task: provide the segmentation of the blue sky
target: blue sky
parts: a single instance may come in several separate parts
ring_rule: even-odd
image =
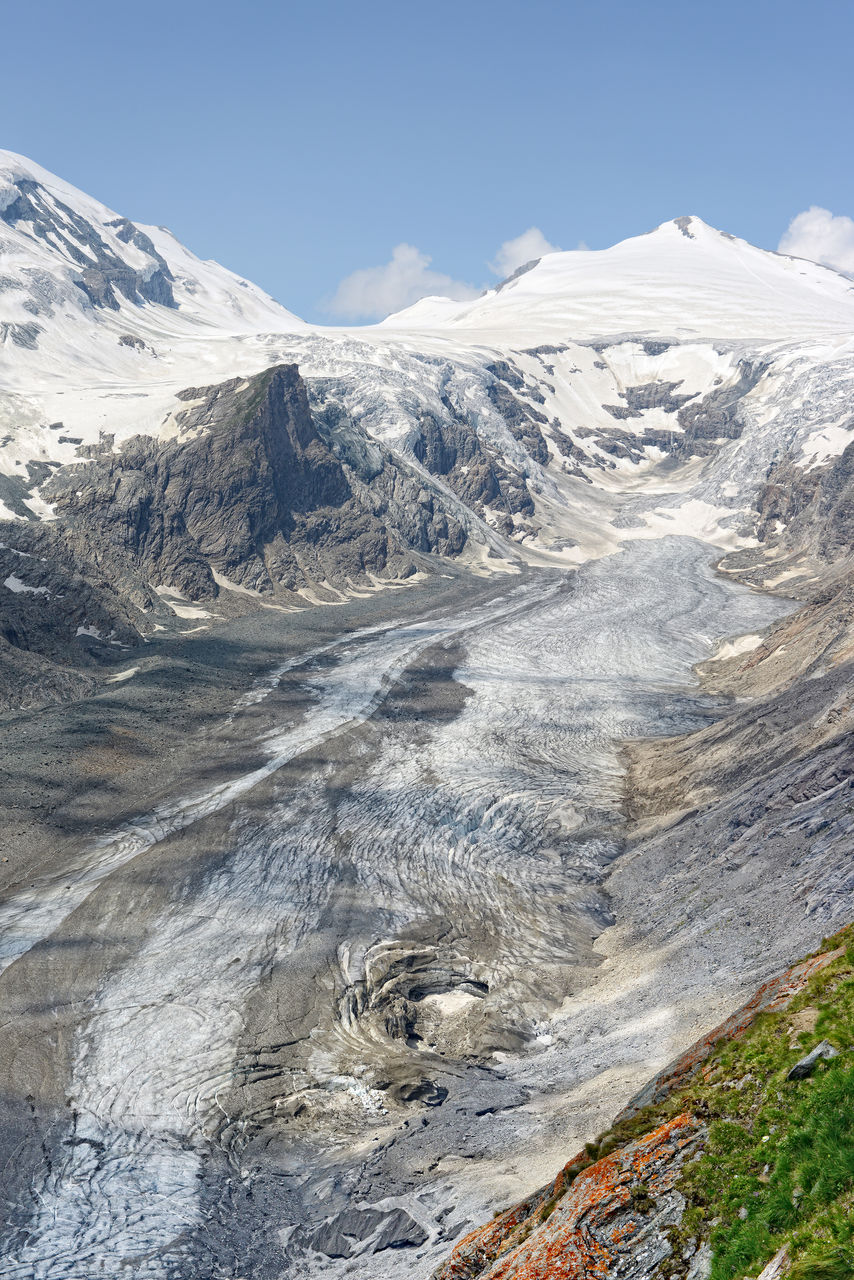
[[[793,217],[814,204],[837,215],[854,215],[851,51],[854,46],[854,5],[848,0],[752,0],[613,2],[462,0],[275,3],[178,0],[129,4],[54,1],[36,6],[3,6],[2,146],[24,153],[133,219],[167,225],[187,246],[248,276],[307,319],[324,320],[341,281],[355,271],[388,263],[396,246],[410,246],[409,271],[427,270],[476,287],[490,281],[499,246],[535,226],[552,246],[601,248],[680,214],[692,213],[765,247],[774,248]]]

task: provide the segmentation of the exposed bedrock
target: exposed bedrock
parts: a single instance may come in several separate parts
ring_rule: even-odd
[[[524,476],[511,470],[495,453],[488,451],[468,423],[460,420],[449,401],[447,419],[441,420],[427,414],[422,418],[417,435],[411,446],[414,455],[431,474],[442,478],[462,501],[482,517],[488,507],[496,513],[496,526],[507,535],[512,535],[514,528],[513,515],[532,516],[534,504],[526,485]]]
[[[493,404],[507,424],[513,437],[524,446],[529,455],[540,465],[547,464],[549,457],[548,448],[540,426],[548,423],[548,417],[536,405],[544,403],[544,398],[537,388],[526,381],[511,364],[503,360],[487,366],[487,372],[494,375],[494,381],[488,384],[487,393]],[[519,392],[536,403],[523,403],[518,397]]]
[[[823,464],[806,467],[787,456],[772,466],[757,502],[759,518],[758,534],[759,540],[775,548],[778,558],[783,550],[810,554],[822,562],[850,560],[854,552],[854,444],[849,444],[840,455]],[[848,430],[854,424],[853,420],[845,425]]]
[[[709,1121],[727,1113],[725,1096],[740,1093],[749,1085],[777,1089],[766,1079],[767,1061],[757,1054],[749,1063],[760,1075],[743,1074],[746,1056],[727,1063],[724,1054],[752,1033],[761,1014],[789,1033],[789,1058],[796,1056],[798,1028],[813,1028],[820,1010],[805,1003],[822,986],[831,999],[845,973],[845,945],[851,930],[835,945],[763,982],[752,998],[647,1082],[605,1131],[569,1160],[551,1182],[463,1237],[446,1262],[433,1273],[434,1280],[577,1280],[581,1277],[618,1277],[636,1280],[709,1280],[713,1255],[708,1238],[724,1207],[705,1196],[702,1182],[692,1182],[692,1173],[709,1146],[724,1166],[736,1147],[730,1136],[740,1131],[730,1120],[715,1131]],[[828,1041],[823,1041],[785,1074],[787,1083],[813,1075],[820,1063],[840,1056]],[[753,1098],[741,1104],[751,1130],[760,1107]],[[754,1186],[767,1187],[773,1155],[766,1147],[768,1162]],[[716,1097],[713,1086],[704,1096],[703,1087],[710,1078],[720,1087]],[[740,1169],[745,1200],[749,1182]],[[799,1011],[788,1012],[801,996]],[[731,1144],[719,1142],[723,1130]]]
[[[640,417],[645,410],[653,408],[661,408],[667,413],[675,413],[685,404],[695,397],[691,395],[677,395],[673,394],[682,383],[661,381],[639,385],[627,386],[620,396],[626,402],[620,406],[607,404],[602,406],[615,418],[622,419]]]
[[[303,385],[295,366],[279,366],[245,383],[233,381],[214,388],[191,389],[181,397],[191,403],[177,415],[178,437],[164,442],[136,436],[118,452],[104,450],[96,459],[62,470],[48,491],[77,546],[89,546],[96,561],[118,578],[127,559],[155,583],[172,586],[198,600],[218,594],[213,569],[249,588],[269,592],[278,584],[290,590],[306,584],[308,573],[318,580],[384,569],[392,550],[387,532],[354,496],[343,469],[314,429]]]
[[[160,601],[141,576],[128,570],[120,587],[110,580],[86,557],[77,557],[61,529],[54,524],[0,521],[0,710],[42,707],[53,701],[91,694],[96,677],[121,654],[138,647],[160,613]]]
[[[716,461],[728,443],[741,438],[749,421],[749,400],[774,362],[747,354],[728,367],[722,362],[719,376],[689,379],[660,377],[653,381],[629,382],[623,359],[613,356],[613,368],[606,359],[595,362],[593,367],[613,380],[609,397],[596,407],[592,422],[574,421],[570,437],[561,418],[553,418],[544,431],[560,453],[574,461],[563,469],[589,480],[603,469],[614,470],[616,462],[639,464],[657,459],[663,478],[690,460],[708,456]],[[671,350],[675,344],[644,343],[628,340],[601,344],[601,350],[634,346],[653,357]],[[518,399],[521,395],[534,399],[537,387],[516,388],[517,409],[537,416],[536,407]],[[741,474],[737,487],[741,493],[749,477]],[[581,373],[574,366],[562,372],[564,376]],[[587,402],[587,394],[581,391],[582,404]],[[621,403],[613,402],[614,392]]]
[[[680,1221],[685,1200],[673,1184],[702,1149],[708,1131],[694,1117],[684,1114],[584,1169],[584,1154],[568,1164],[552,1185],[500,1214],[492,1224],[470,1234],[447,1263],[434,1272],[433,1280],[575,1280],[584,1277],[624,1277],[628,1280],[652,1280],[671,1251],[667,1231]]]
[[[677,415],[683,434],[673,445],[673,453],[677,456],[695,456],[710,454],[725,441],[739,438],[745,428],[741,403],[744,397],[756,387],[768,369],[767,361],[745,359],[739,362],[736,376],[726,384],[709,392],[699,400],[690,399],[679,408]]]
[[[508,362],[475,367],[415,359],[405,387],[383,385],[383,373],[372,368],[368,377],[312,378],[309,385],[312,408],[318,427],[341,459],[353,466],[348,452],[355,448],[362,458],[383,456],[379,444],[365,434],[365,427],[386,437],[389,421],[405,420],[392,455],[403,476],[411,469],[422,475],[422,490],[417,502],[429,500],[467,527],[481,518],[505,536],[513,536],[519,527],[514,517],[533,517],[536,505],[527,480],[534,475],[541,481],[550,455],[539,424],[548,421],[539,409],[516,398],[509,389],[521,382],[529,396],[539,395],[536,386],[525,384]],[[395,523],[403,521],[403,512],[394,511]],[[351,414],[357,414],[362,425],[356,427]],[[362,476],[364,468],[356,463],[355,470]]]
[[[852,297],[829,271],[768,257],[793,314],[775,318],[782,295],[748,283],[708,338],[653,273],[612,319],[614,293],[535,301],[552,265],[499,295],[502,328],[324,330],[302,325],[256,289],[68,191],[20,177],[16,160],[0,195],[3,391],[0,407],[0,753],[7,793],[0,858],[0,1280],[424,1280],[461,1240],[446,1276],[651,1278],[661,1268],[705,1280],[708,1236],[668,1247],[685,1205],[677,1182],[708,1138],[710,1113],[680,1106],[642,1130],[592,1141],[621,1109],[626,1124],[683,1076],[746,997],[849,917],[854,890],[854,465],[851,344],[814,305]],[[785,1065],[805,1072],[804,1097],[846,1051],[824,1029]],[[691,254],[731,248],[682,218],[671,243]],[[780,336],[740,338],[754,308]],[[710,291],[715,310],[733,286],[728,273]],[[801,287],[808,340],[795,337]]]
[[[681,841],[692,846],[691,856],[775,859],[778,878],[798,878],[806,865],[813,863],[811,900],[839,900],[854,889],[854,881],[834,859],[850,833],[851,758],[854,741],[854,579],[852,563],[854,520],[854,445],[837,457],[810,469],[788,454],[772,464],[757,497],[758,546],[731,553],[720,562],[720,569],[730,577],[795,598],[789,614],[764,633],[743,637],[698,668],[706,689],[733,699],[729,712],[715,723],[692,734],[629,746],[628,812],[642,827],[666,825],[682,814],[682,823],[657,839],[673,850]]]
[[[461,550],[467,537],[460,523],[440,508],[436,494],[423,493],[423,481],[392,464],[383,449],[365,444],[361,452],[342,440],[338,457],[315,425],[297,366],[277,366],[254,378],[183,392],[187,407],[176,414],[176,439],[162,441],[136,436],[116,452],[106,448],[90,461],[66,468],[56,475],[47,491],[74,544],[119,579],[128,560],[155,583],[172,586],[197,600],[217,595],[214,569],[239,584],[261,592],[294,591],[312,584],[353,582],[391,567],[412,572],[405,553],[411,549],[453,555]]]

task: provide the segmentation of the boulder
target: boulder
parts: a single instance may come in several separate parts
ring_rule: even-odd
[[[787,1076],[787,1081],[795,1081],[809,1077],[813,1072],[819,1061],[832,1059],[838,1055],[838,1051],[826,1040],[822,1040],[813,1050],[792,1067]]]
[[[784,1245],[774,1256],[759,1275],[758,1280],[780,1280],[787,1274],[791,1260],[788,1246]]]

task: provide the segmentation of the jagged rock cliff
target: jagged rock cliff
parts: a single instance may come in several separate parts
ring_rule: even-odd
[[[131,563],[154,584],[172,586],[198,600],[217,595],[214,570],[248,588],[265,593],[360,579],[368,572],[379,573],[409,548],[406,537],[393,526],[394,478],[387,488],[374,484],[372,506],[355,493],[342,464],[315,428],[303,383],[295,366],[279,366],[247,380],[233,380],[215,387],[187,389],[180,397],[188,406],[175,415],[175,438],[159,441],[146,437],[131,438],[118,452],[107,446],[91,460],[63,469],[45,491],[78,549],[88,546],[95,561],[120,579],[124,564]],[[426,552],[460,550],[466,538],[458,525],[452,529],[412,503],[420,517],[413,531]],[[421,488],[413,478],[402,478],[399,486],[415,492]],[[374,482],[382,475],[385,459],[381,459]]]
[[[83,451],[91,456],[45,476],[41,495],[52,504],[54,519],[42,527],[30,521],[0,522],[0,583],[0,631],[4,644],[4,697],[12,706],[29,705],[31,677],[47,662],[38,702],[92,688],[80,666],[89,638],[128,649],[139,644],[164,608],[157,587],[202,604],[218,597],[224,581],[266,596],[305,606],[306,597],[334,599],[377,575],[407,577],[416,569],[411,552],[455,557],[466,545],[467,530],[425,480],[359,432],[336,432],[329,414],[314,419],[298,368],[289,364],[211,387],[187,389],[163,439],[136,435],[116,449],[110,436]]]

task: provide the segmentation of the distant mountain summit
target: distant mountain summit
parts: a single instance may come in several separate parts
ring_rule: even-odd
[[[600,338],[620,334],[649,334],[670,338],[703,337],[728,340],[783,340],[845,331],[854,327],[854,281],[819,264],[759,249],[692,216],[666,222],[647,234],[627,239],[608,249],[552,253],[536,261],[475,301],[460,302],[441,298],[425,298],[382,322],[389,329],[435,329],[508,335],[533,341]]]

